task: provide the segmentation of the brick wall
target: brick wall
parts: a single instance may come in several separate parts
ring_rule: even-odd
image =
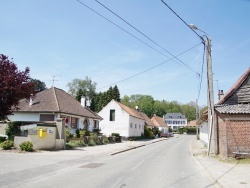
[[[219,154],[223,157],[232,157],[234,156],[233,152],[246,152],[250,153],[250,123],[249,116],[245,115],[225,115],[219,114],[217,119],[218,123],[219,141]]]

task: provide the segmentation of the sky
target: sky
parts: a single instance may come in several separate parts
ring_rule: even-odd
[[[181,0],[177,1],[171,0],[164,0],[176,14],[175,14],[160,0],[98,0],[104,5],[127,22],[124,22],[94,0],[11,0],[7,1],[0,1],[0,53],[12,58],[20,71],[29,66],[31,78],[43,81],[49,89],[55,79],[53,86],[68,91],[67,84],[74,79],[84,79],[88,77],[97,84],[96,91],[101,92],[106,91],[113,83],[118,86],[121,96],[139,94],[152,96],[155,100],[176,101],[183,104],[198,100],[198,106],[207,105],[207,77],[206,58],[203,62],[204,46],[200,39],[180,18],[188,24],[194,24],[211,39],[212,49],[212,66],[215,104],[218,100],[217,94],[219,89],[226,93],[243,73],[250,67],[250,0]],[[199,89],[199,75],[202,76],[201,89]],[[195,30],[201,36],[205,36],[201,31]],[[179,59],[173,59],[175,55]]]

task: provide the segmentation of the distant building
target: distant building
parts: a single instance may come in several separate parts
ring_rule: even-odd
[[[168,126],[172,128],[172,130],[178,130],[178,129],[183,127],[187,125],[187,117],[186,119],[185,115],[183,115],[180,113],[166,113],[168,114],[164,115],[164,119],[165,123],[167,123]]]

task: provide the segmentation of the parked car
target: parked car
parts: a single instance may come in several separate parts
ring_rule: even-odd
[[[167,138],[169,137],[173,137],[174,136],[173,133],[169,132],[165,133],[161,133],[161,135],[159,136]]]

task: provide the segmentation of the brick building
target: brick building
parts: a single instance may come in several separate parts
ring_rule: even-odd
[[[215,143],[216,153],[220,154],[221,156],[225,158],[234,156],[233,152],[239,152],[250,153],[250,68],[242,75],[228,92],[224,96],[222,91],[220,89],[219,94],[220,100],[215,106],[215,120],[214,129]]]

